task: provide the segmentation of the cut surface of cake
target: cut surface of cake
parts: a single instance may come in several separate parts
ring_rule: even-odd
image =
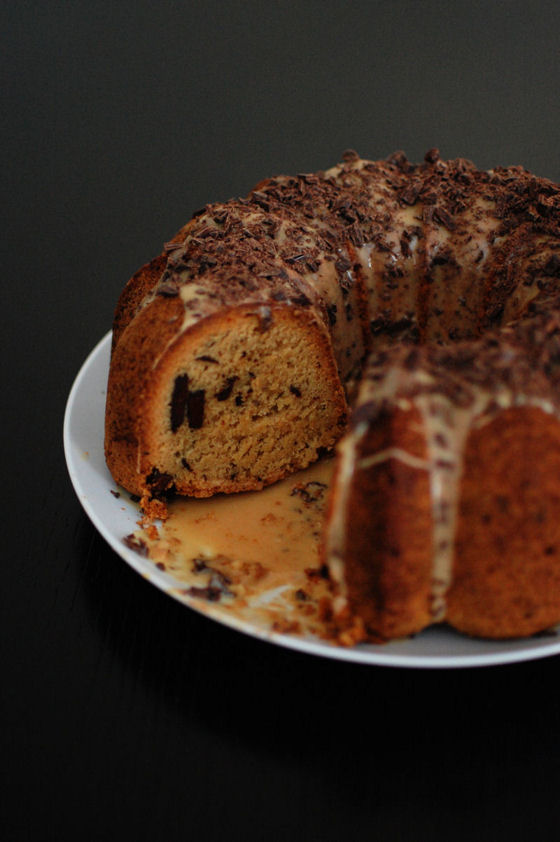
[[[333,582],[335,616],[355,640],[388,639],[411,634],[442,621],[467,634],[488,637],[526,636],[560,622],[560,188],[515,166],[483,172],[466,160],[444,161],[431,149],[422,164],[411,164],[401,152],[373,163],[349,151],[340,165],[323,172],[265,179],[245,198],[206,206],[176,235],[163,252],[129,281],[116,308],[106,410],[106,459],[115,480],[143,500],[145,510],[158,514],[159,501],[172,492],[200,497],[261,488],[303,468],[337,445],[337,463],[324,534],[324,559]]]

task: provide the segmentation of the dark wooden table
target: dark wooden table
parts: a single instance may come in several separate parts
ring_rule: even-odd
[[[0,12],[3,144],[2,420],[3,528],[0,835],[7,840],[203,839],[286,840],[554,840],[559,839],[560,717],[558,656],[517,665],[461,670],[407,670],[345,664],[291,652],[248,638],[192,613],[146,583],[112,552],[89,522],[69,483],[62,448],[62,420],[67,393],[85,356],[110,326],[114,304],[125,281],[200,205],[243,193],[265,175],[327,168],[350,146],[375,159],[403,147],[414,160],[436,145],[445,157],[468,156],[482,166],[518,163],[560,182],[558,7],[554,2],[442,3],[438,2],[140,3],[5,2]]]

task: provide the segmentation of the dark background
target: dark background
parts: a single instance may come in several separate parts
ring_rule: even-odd
[[[560,182],[560,5],[556,2],[261,2],[3,2],[0,10],[2,161],[2,267],[1,297],[3,524],[1,607],[0,832],[5,840],[203,839],[288,840],[555,840],[559,838],[560,718],[557,657],[518,665],[459,671],[410,671],[342,664],[284,651],[222,628],[190,612],[144,582],[105,545],[83,513],[68,480],[62,449],[62,420],[67,393],[86,354],[110,327],[115,300],[128,277],[204,203],[244,194],[263,176],[328,168],[349,146],[374,159],[401,148],[416,161],[433,145],[446,157],[467,156],[483,167],[517,163]]]

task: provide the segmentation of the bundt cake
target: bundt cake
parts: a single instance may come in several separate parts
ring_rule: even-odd
[[[325,172],[264,180],[244,199],[207,205],[166,245],[164,253],[138,272],[125,287],[116,309],[106,408],[106,460],[115,480],[137,496],[152,514],[168,492],[198,496],[260,488],[306,466],[337,445],[337,461],[324,538],[324,556],[333,583],[335,615],[356,639],[387,639],[412,634],[442,620],[471,635],[495,637],[529,636],[560,621],[560,187],[517,166],[482,172],[466,160],[443,161],[435,148],[416,166],[401,153],[373,163],[349,151],[341,164]]]

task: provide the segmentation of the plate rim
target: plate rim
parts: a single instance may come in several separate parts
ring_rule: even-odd
[[[209,611],[208,606],[200,604],[196,599],[180,593],[181,584],[171,576],[158,570],[153,563],[143,558],[125,545],[123,535],[119,538],[109,527],[90,498],[90,491],[84,483],[84,470],[77,457],[72,432],[80,400],[84,400],[83,388],[88,379],[95,379],[97,367],[103,365],[106,381],[112,332],[108,331],[92,348],[78,370],[69,392],[65,408],[63,426],[63,442],[66,465],[72,486],[83,509],[95,528],[118,556],[151,584],[189,608],[227,627],[257,639],[299,652],[363,665],[429,669],[466,668],[503,665],[533,660],[560,654],[560,636],[556,636],[547,644],[542,637],[538,645],[530,646],[532,638],[515,641],[476,641],[468,639],[472,645],[480,646],[501,644],[504,649],[461,654],[413,654],[395,651],[403,641],[393,641],[378,647],[370,643],[356,647],[340,647],[314,638],[293,636],[263,630],[249,622],[240,620],[232,615]],[[106,467],[103,455],[103,468],[107,478],[108,490],[117,489],[121,491],[120,509],[125,502],[127,509],[133,505],[126,496],[128,492],[118,488]],[[428,629],[421,633],[425,637],[433,633],[464,637],[450,629],[441,627],[436,629]],[[140,517],[138,510],[134,509],[134,518]],[[87,462],[82,452],[82,462]]]

